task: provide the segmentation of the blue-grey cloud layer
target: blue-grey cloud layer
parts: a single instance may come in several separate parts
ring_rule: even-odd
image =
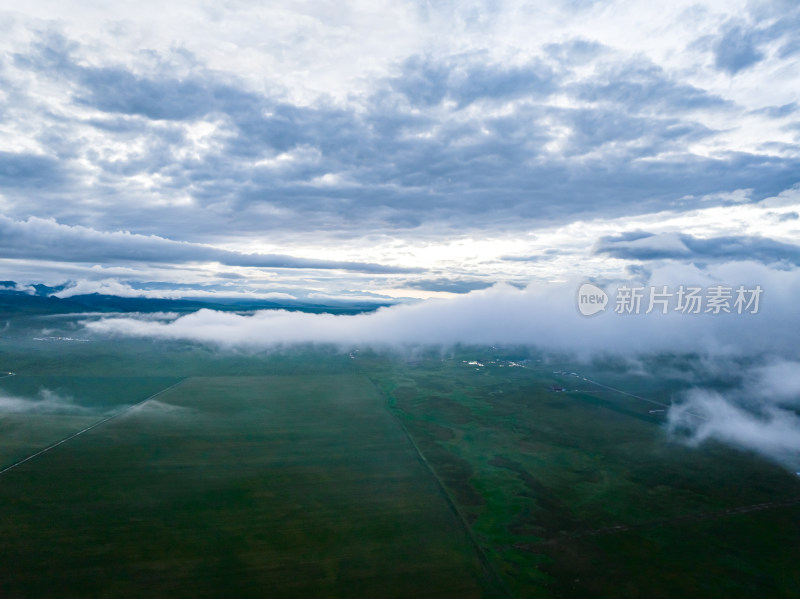
[[[5,60],[35,79],[64,87],[63,105],[95,110],[94,116],[79,119],[50,113],[35,104],[4,107],[13,116],[41,119],[37,140],[47,154],[5,153],[0,157],[0,185],[12,204],[11,216],[43,215],[45,208],[60,222],[91,225],[88,218],[100,218],[88,205],[101,200],[114,208],[102,217],[102,230],[122,229],[199,240],[209,233],[287,229],[305,231],[337,229],[357,236],[367,230],[407,230],[432,221],[452,228],[482,226],[488,222],[509,224],[638,213],[676,206],[679,199],[748,188],[756,200],[778,192],[798,181],[800,158],[732,151],[712,157],[693,154],[686,148],[718,134],[693,116],[697,110],[737,111],[731,101],[677,79],[643,58],[598,63],[593,76],[572,81],[574,66],[591,62],[607,49],[581,39],[554,46],[518,65],[497,64],[480,51],[444,56],[412,56],[398,65],[395,75],[379,80],[373,91],[349,108],[322,103],[294,105],[281,98],[249,90],[230,77],[195,64],[188,74],[171,71],[167,55],[162,68],[138,74],[121,66],[90,66],[75,59],[76,42],[49,34]],[[218,145],[188,157],[181,150],[189,143],[187,126],[203,122],[214,122],[221,133]],[[125,146],[141,149],[122,158],[110,157],[75,135],[78,127]],[[166,203],[136,201],[141,190],[130,188],[131,176],[159,177],[146,200],[165,199]],[[783,105],[764,114],[782,119],[793,112]],[[577,105],[568,108],[552,101],[558,95],[572,98]],[[191,199],[190,206],[168,201],[182,195]],[[55,197],[69,199],[67,205],[53,206]],[[283,155],[293,156],[283,164],[273,163]],[[737,54],[737,69],[748,61]]]
[[[478,32],[503,21],[505,6],[478,3],[418,8],[430,20],[452,13],[464,38],[408,45],[367,74],[348,97],[292,93],[280,75],[249,78],[213,66],[212,54],[194,54],[182,46],[179,31],[174,45],[135,50],[101,53],[102,42],[53,21],[19,20],[30,29],[0,57],[0,212],[0,258],[103,264],[193,265],[212,262],[237,267],[334,269],[381,275],[420,274],[391,281],[419,291],[465,292],[491,282],[478,264],[451,272],[435,266],[428,272],[401,261],[421,254],[408,248],[433,238],[518,236],[550,226],[694,208],[722,204],[733,192],[751,203],[791,188],[800,181],[800,110],[793,98],[737,93],[754,73],[786,79],[797,64],[800,9],[794,2],[752,2],[740,10],[700,5],[664,25],[675,33],[682,19],[699,18],[704,24],[666,53],[635,48],[585,28],[564,27],[564,35],[501,52]],[[749,254],[762,262],[797,264],[791,248],[766,239],[708,241],[687,237],[672,247],[625,246],[622,239],[602,239],[596,253],[629,259],[741,259]],[[486,256],[503,263],[519,282],[527,265],[544,265],[549,255],[520,248],[518,257]],[[354,261],[299,259],[303,246],[344,248],[355,239]],[[576,2],[557,10],[579,12],[585,20],[604,12],[600,3]],[[251,38],[235,48],[274,58],[281,54],[269,39],[255,49]],[[222,250],[241,243],[241,247],[294,247],[266,255]],[[368,255],[372,238],[383,244],[380,258]],[[325,34],[329,23],[312,15]],[[386,248],[400,248],[395,259]]]
[[[631,260],[656,260],[667,259],[691,261],[743,261],[752,260],[767,264],[788,264],[800,267],[800,245],[791,244],[757,236],[723,236],[707,238],[700,238],[687,234],[654,234],[646,232],[631,232],[601,238],[595,249],[595,253]]]
[[[766,58],[769,44],[777,46],[777,55],[784,59],[800,51],[797,32],[800,27],[800,14],[797,3],[790,0],[773,2],[751,3],[749,18],[733,18],[725,23],[712,45],[715,65],[718,69],[732,76],[757,64]]]
[[[14,221],[0,215],[0,257],[16,259],[28,259],[98,264],[115,263],[175,264],[196,263],[217,263],[229,266],[252,267],[274,269],[333,269],[372,274],[391,274],[420,272],[419,268],[390,266],[371,263],[300,258],[287,255],[248,253],[225,250],[206,245],[176,241],[154,236],[146,236],[122,232],[106,233],[79,226],[69,227],[47,220],[32,218],[24,222]]]

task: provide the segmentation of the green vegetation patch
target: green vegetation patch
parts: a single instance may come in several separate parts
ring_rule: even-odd
[[[554,364],[536,352],[479,347],[418,356],[412,361],[363,355],[362,366],[386,394],[391,407],[428,460],[493,567],[515,597],[793,597],[800,586],[800,573],[790,562],[800,560],[800,479],[793,473],[760,458],[713,443],[692,449],[668,438],[663,411],[651,412],[657,405],[587,382],[584,377],[668,404],[672,393],[686,384],[660,375],[629,375],[613,365]]]
[[[439,488],[368,379],[360,375],[343,375],[194,377],[153,400],[3,475],[0,479],[0,534],[3,540],[0,558],[0,595],[48,597],[266,597],[478,597],[492,595],[492,584],[471,541]]]

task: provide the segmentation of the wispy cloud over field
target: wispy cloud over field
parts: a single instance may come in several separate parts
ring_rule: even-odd
[[[62,395],[47,389],[41,389],[36,397],[20,397],[7,395],[0,391],[0,413],[27,413],[73,415],[90,415],[98,413],[95,409],[80,405],[71,397]]]
[[[768,353],[789,357],[795,355],[796,345],[793,323],[797,324],[796,301],[800,294],[800,273],[773,269],[754,263],[726,263],[709,270],[674,265],[657,269],[647,276],[623,283],[677,289],[682,285],[709,287],[716,285],[758,285],[765,290],[757,313],[739,313],[729,301],[729,313],[682,313],[671,309],[664,315],[660,309],[647,313],[647,297],[638,313],[619,313],[612,300],[603,313],[590,317],[583,316],[576,307],[579,280],[530,286],[524,289],[501,285],[442,300],[429,300],[418,304],[387,307],[371,313],[349,316],[267,310],[245,315],[204,310],[166,322],[145,321],[134,318],[108,318],[86,323],[90,332],[193,340],[222,346],[267,348],[282,344],[305,343],[393,346],[416,344],[494,343],[535,345],[548,350],[568,351],[584,355],[602,352],[625,354],[698,351],[718,355],[757,355]],[[605,284],[610,295],[624,285],[618,281]]]
[[[733,387],[723,391],[700,386],[675,399],[676,403],[668,412],[668,430],[676,438],[694,445],[713,440],[758,453],[794,470],[800,468],[800,421],[795,410],[800,403],[800,357],[797,352],[798,306],[800,274],[795,268],[772,268],[756,261],[716,263],[702,268],[672,263],[637,273],[627,280],[595,282],[611,296],[605,311],[586,317],[577,308],[579,281],[534,285],[521,289],[506,284],[466,293],[456,297],[382,308],[372,313],[348,316],[269,310],[248,314],[202,310],[190,315],[156,320],[126,317],[87,321],[85,325],[94,336],[133,336],[194,341],[221,348],[267,351],[286,345],[313,343],[332,344],[349,349],[356,347],[406,348],[423,344],[445,347],[455,344],[527,344],[549,352],[567,352],[582,360],[611,354],[636,361],[640,357],[692,355],[692,369],[678,374],[694,385],[696,376],[728,380]],[[619,313],[614,298],[619,298],[623,286],[675,290],[683,286],[705,289],[723,286],[733,289],[737,285],[763,288],[757,312],[739,312],[729,303],[730,311],[685,313],[671,309],[664,315],[659,308],[647,313],[647,296],[638,312]]]
[[[741,373],[743,381],[741,387],[723,392],[700,388],[689,391],[669,412],[668,426],[672,434],[693,445],[698,445],[710,440],[720,441],[747,451],[757,452],[794,470],[800,470],[800,419],[796,410],[800,402],[800,362],[777,359],[771,359],[764,365],[750,368]]]

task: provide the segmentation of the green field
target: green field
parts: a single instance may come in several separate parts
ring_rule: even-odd
[[[62,444],[0,474],[0,597],[752,597],[794,597],[800,585],[800,478],[777,465],[715,443],[692,449],[669,438],[657,406],[585,381],[583,377],[667,404],[687,383],[668,374],[676,364],[634,375],[612,361],[583,365],[523,348],[451,348],[400,353],[303,347],[263,352],[224,350],[176,342],[91,338],[85,342],[34,339],[42,329],[79,333],[72,319],[17,319],[0,340],[0,372],[13,371],[15,376],[0,379],[0,397],[25,398],[32,404],[57,397],[56,409],[0,411],[0,471],[66,438]]]
[[[3,590],[6,596],[146,596],[217,597],[223,596],[348,597],[479,597],[487,581],[476,552],[438,487],[382,403],[380,395],[365,377],[355,374],[334,375],[235,377],[193,377],[155,399],[4,474],[0,484]]]
[[[649,412],[658,406],[583,381],[583,373],[665,403],[684,383],[664,377],[625,375],[608,366],[567,364],[521,349],[462,348],[443,354],[434,353],[407,363],[364,357],[374,378],[455,501],[496,571],[502,575],[513,597],[795,597],[800,584],[800,517],[800,479],[792,473],[760,458],[716,444],[691,449],[669,438],[664,428],[664,414]]]

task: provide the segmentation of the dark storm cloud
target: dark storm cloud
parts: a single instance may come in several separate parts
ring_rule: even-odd
[[[54,221],[32,218],[25,221],[15,221],[0,215],[0,258],[16,258],[75,262],[104,263],[121,261],[151,264],[170,264],[216,262],[230,266],[303,269],[333,269],[377,274],[422,272],[420,268],[407,268],[368,263],[310,259],[274,254],[250,254],[220,249],[205,245],[181,242],[154,236],[137,235],[126,232],[106,233],[80,226],[72,227],[59,224]]]
[[[695,261],[723,261],[750,260],[770,264],[782,263],[800,265],[800,246],[781,242],[767,238],[754,236],[726,236],[703,239],[686,234],[654,234],[646,232],[630,232],[620,235],[600,238],[594,253],[632,260],[652,260],[671,259]]]

